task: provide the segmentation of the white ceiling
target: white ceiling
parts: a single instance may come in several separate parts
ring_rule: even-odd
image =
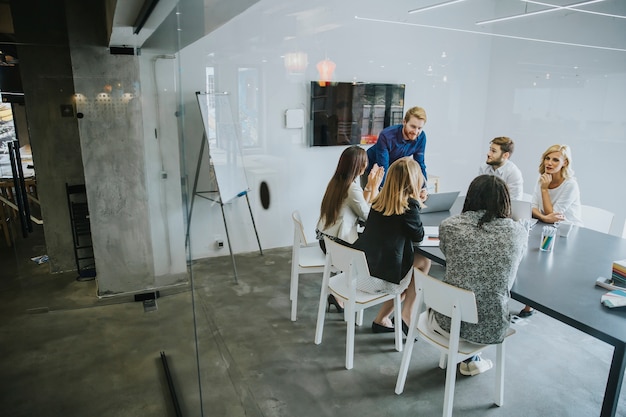
[[[109,46],[134,46],[141,47],[144,43],[155,31],[172,11],[178,2],[177,0],[159,0],[144,26],[137,35],[133,34],[134,28],[134,24],[141,10],[145,0],[118,0],[115,4],[112,26],[112,30],[109,42]]]
[[[603,48],[626,50],[626,0],[520,0],[464,0],[432,9],[410,14],[410,10],[450,2],[446,0],[395,0],[389,3],[388,13],[384,16],[367,14],[368,4],[376,0],[359,0],[355,15],[362,19],[380,20],[392,24],[426,26],[448,30],[485,33],[498,37],[518,37],[534,39],[540,41],[580,45]],[[177,50],[213,31],[255,3],[260,0],[160,0],[138,36],[133,34],[133,25],[145,0],[118,0],[115,6],[110,46],[134,46],[169,45],[170,49]],[[505,21],[476,25],[478,21],[515,15],[527,14],[527,16]],[[290,0],[285,0],[284,7],[271,7],[268,11],[282,17],[288,12]],[[317,22],[318,26],[333,28],[332,22]],[[552,27],[558,23],[560,30],[556,34]],[[311,2],[311,11],[315,13],[315,4]],[[607,38],[613,39],[610,44],[605,43]],[[173,39],[177,31],[180,39]],[[600,26],[602,33],[597,33]]]
[[[109,46],[122,46],[141,47],[155,45],[175,50],[185,46],[216,29],[255,3],[260,0],[159,0],[154,8],[145,24],[138,34],[133,34],[135,22],[145,2],[149,2],[151,0],[117,0],[114,9],[112,27]],[[179,34],[181,39],[174,39],[179,27],[185,28]]]

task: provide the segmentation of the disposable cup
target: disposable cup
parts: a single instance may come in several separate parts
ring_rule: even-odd
[[[560,237],[568,237],[572,229],[573,225],[571,222],[560,222],[558,226],[559,234]]]

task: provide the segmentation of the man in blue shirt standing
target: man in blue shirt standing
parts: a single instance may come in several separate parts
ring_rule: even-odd
[[[376,143],[367,150],[368,162],[368,166],[364,174],[365,179],[375,164],[383,168],[386,174],[388,167],[396,160],[404,157],[411,156],[417,161],[420,166],[425,179],[427,180],[426,166],[424,160],[426,141],[426,135],[423,128],[427,120],[426,112],[423,108],[415,106],[409,109],[406,113],[402,124],[390,126],[381,131]],[[426,188],[421,192],[425,193]],[[424,194],[421,198],[425,198]]]

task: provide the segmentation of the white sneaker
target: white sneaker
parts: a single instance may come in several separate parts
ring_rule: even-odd
[[[489,370],[494,366],[491,360],[478,357],[477,359],[469,362],[461,362],[459,368],[461,374],[467,376],[474,376],[485,372]]]

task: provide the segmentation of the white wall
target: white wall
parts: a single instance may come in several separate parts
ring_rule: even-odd
[[[580,186],[582,203],[600,207],[616,213],[610,232],[620,236],[624,224],[626,197],[624,191],[626,143],[626,114],[623,110],[626,104],[626,53],[516,41],[498,42],[494,43],[491,71],[492,75],[489,85],[489,99],[485,114],[486,137],[492,137],[503,131],[516,140],[516,150],[512,158],[523,172],[525,192],[532,193],[538,177],[538,168],[543,151],[553,144],[568,144],[571,148],[574,171]]]
[[[217,91],[231,92],[233,111],[237,114],[238,68],[257,68],[259,75],[258,93],[260,98],[259,146],[245,151],[251,204],[263,248],[290,246],[292,239],[291,211],[298,209],[312,238],[323,192],[343,147],[308,147],[308,122],[305,129],[285,129],[283,119],[285,109],[302,108],[309,114],[309,82],[317,79],[316,63],[326,57],[336,62],[335,81],[406,83],[405,109],[418,104],[428,112],[426,161],[429,174],[441,177],[442,190],[465,190],[484,159],[489,140],[498,135],[510,135],[518,145],[513,158],[525,175],[525,191],[531,193],[541,152],[552,143],[567,143],[573,147],[575,169],[580,182],[583,202],[615,211],[614,233],[623,230],[625,197],[615,191],[616,183],[626,176],[620,160],[625,145],[626,53],[512,40],[410,24],[388,23],[408,21],[406,11],[415,7],[412,1],[317,1],[314,5],[280,0],[263,0],[212,33],[179,52],[182,70],[181,88],[185,106],[184,135],[187,173],[193,180],[203,128],[194,92],[205,91],[205,67],[215,67]],[[226,237],[219,205],[195,198],[192,225],[192,258],[227,255],[228,249],[215,249],[215,237]],[[240,199],[225,207],[234,253],[258,250],[245,200]],[[579,77],[558,79],[531,85],[544,68],[559,68],[593,62],[593,70],[580,71]],[[284,54],[297,51],[307,53],[308,65],[302,74],[288,74],[283,63]],[[270,185],[271,205],[267,211],[260,207],[259,184],[265,180]],[[492,12],[496,2],[477,2],[471,6],[474,12]],[[374,16],[378,21],[362,19]]]

